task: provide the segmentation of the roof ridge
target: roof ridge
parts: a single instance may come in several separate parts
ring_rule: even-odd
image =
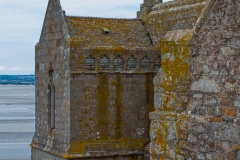
[[[85,16],[79,16],[67,15],[67,17],[74,18],[84,18],[89,19],[87,18],[92,19],[90,18],[95,19],[101,19],[116,20],[135,20],[140,21],[143,19],[133,18],[118,18],[104,17],[99,17]]]

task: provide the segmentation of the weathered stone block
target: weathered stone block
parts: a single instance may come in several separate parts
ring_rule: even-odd
[[[197,81],[192,83],[191,86],[191,90],[194,91],[199,91],[209,93],[217,93],[221,92],[222,88],[222,84],[221,83],[214,80],[210,79],[206,77],[203,78]]]

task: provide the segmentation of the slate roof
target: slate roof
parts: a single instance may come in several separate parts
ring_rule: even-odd
[[[69,24],[70,32],[72,38],[80,38],[84,39],[84,47],[89,48],[102,47],[106,47],[111,49],[113,47],[121,46],[121,47],[125,46],[129,48],[137,48],[152,47],[151,40],[146,28],[141,20],[137,19],[117,19],[105,18],[83,17],[75,17],[67,16],[67,20]]]

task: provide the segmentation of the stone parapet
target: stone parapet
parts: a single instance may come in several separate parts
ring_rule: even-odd
[[[140,5],[140,11],[137,12],[137,17],[138,19],[142,19],[144,21],[146,20],[148,15],[152,10],[152,8],[155,4],[162,3],[162,0],[144,0],[144,3]]]
[[[189,0],[181,1],[183,0],[180,0],[176,1],[172,1],[164,3],[157,4],[153,7],[153,11],[149,14],[147,18],[146,23],[148,26],[148,30],[152,39],[154,46],[159,47],[161,46],[161,41],[166,33],[169,31],[177,30],[192,29],[198,18],[201,13],[202,10],[206,4],[206,0]]]

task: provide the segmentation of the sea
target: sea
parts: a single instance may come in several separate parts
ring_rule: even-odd
[[[0,85],[0,160],[31,160],[31,149],[29,145],[31,143],[35,128],[35,85]]]

